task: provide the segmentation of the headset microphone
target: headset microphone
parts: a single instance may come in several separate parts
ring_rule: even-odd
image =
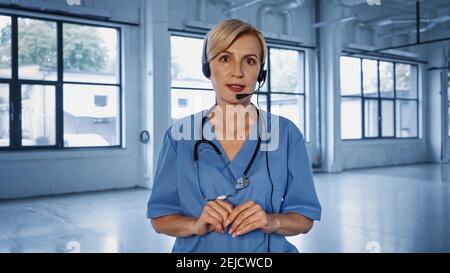
[[[251,95],[252,95],[259,92],[260,88],[264,85],[266,79],[266,75],[267,71],[265,69],[264,71],[263,64],[260,69],[260,73],[258,76],[258,80],[257,78],[258,84],[258,88],[254,91],[250,93],[242,94],[238,94],[236,95],[236,99],[239,100]]]
[[[254,94],[258,92],[259,92],[259,90],[261,86],[260,82],[258,85],[259,85],[257,89],[254,91],[250,93],[242,94],[237,94],[236,97],[237,100],[240,100],[246,97]]]

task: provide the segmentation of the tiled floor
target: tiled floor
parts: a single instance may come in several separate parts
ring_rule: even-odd
[[[317,191],[323,207],[322,222],[317,222],[309,234],[287,238],[302,252],[450,252],[450,165],[438,165],[426,164],[384,168],[366,169],[348,171],[338,174],[315,174]],[[144,189],[131,189],[94,193],[67,195],[0,202],[0,252],[170,252],[174,238],[154,233],[145,215],[146,207],[149,191]]]

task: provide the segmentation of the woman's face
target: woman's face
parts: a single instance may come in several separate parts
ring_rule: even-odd
[[[237,94],[250,93],[254,91],[261,64],[262,49],[258,39],[255,35],[247,34],[241,36],[233,42],[229,48],[219,54],[210,62],[211,74],[210,78],[216,93],[217,101],[218,105],[235,104],[246,104],[250,103],[251,95],[239,100],[235,99]]]

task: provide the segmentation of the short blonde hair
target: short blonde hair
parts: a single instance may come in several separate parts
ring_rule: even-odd
[[[248,34],[255,35],[259,41],[262,49],[261,64],[264,64],[266,59],[267,49],[264,37],[262,33],[256,28],[250,24],[242,21],[238,19],[227,19],[222,21],[213,27],[208,33],[206,38],[207,40],[207,62],[209,62],[222,52],[229,48],[234,41],[243,35]]]

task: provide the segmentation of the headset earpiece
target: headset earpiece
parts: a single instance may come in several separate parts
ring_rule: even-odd
[[[209,63],[203,63],[202,66],[202,71],[204,76],[209,79],[210,77],[210,72]]]
[[[208,60],[207,51],[207,44],[208,36],[206,35],[204,39],[202,54],[202,71],[204,76],[209,79],[211,74]]]
[[[266,78],[267,71],[265,70],[264,69],[264,64],[263,64],[260,69],[260,71],[258,75],[257,81],[259,82],[257,83],[261,83],[265,82]]]

